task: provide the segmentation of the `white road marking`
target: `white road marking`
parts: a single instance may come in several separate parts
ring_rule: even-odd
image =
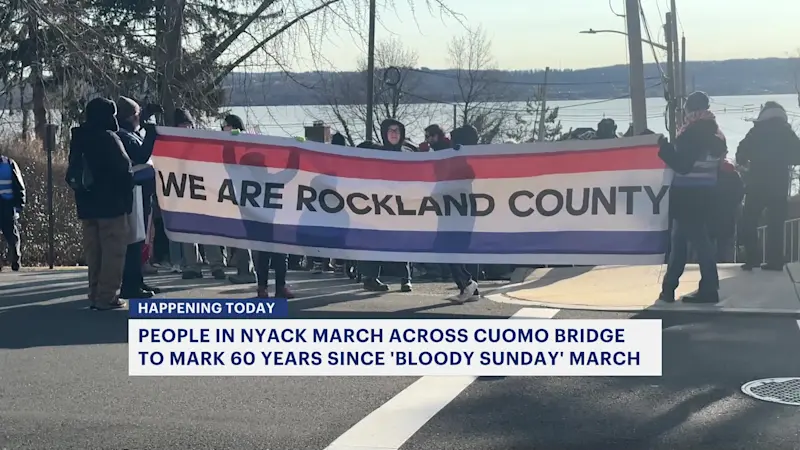
[[[443,377],[427,376],[421,378],[374,411],[343,434],[328,446],[324,450],[397,450],[432,418],[453,400],[477,378],[472,376],[454,377]],[[558,313],[558,309],[530,308],[523,308],[513,315],[510,319],[550,319]]]

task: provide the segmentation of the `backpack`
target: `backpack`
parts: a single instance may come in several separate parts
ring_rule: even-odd
[[[94,179],[83,152],[78,155],[72,155],[66,173],[66,183],[76,192],[86,192],[90,191],[94,184]]]

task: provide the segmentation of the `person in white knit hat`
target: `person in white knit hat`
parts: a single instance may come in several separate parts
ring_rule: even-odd
[[[746,195],[741,226],[739,231],[746,255],[746,262],[742,266],[742,270],[751,270],[761,263],[762,250],[758,244],[757,229],[762,212],[766,211],[766,233],[765,260],[761,266],[763,270],[782,271],[784,264],[784,223],[786,219],[790,181],[790,166],[800,165],[800,140],[788,120],[788,116],[784,108],[776,102],[765,102],[753,127],[739,145],[736,155],[736,162],[748,171],[745,178]]]

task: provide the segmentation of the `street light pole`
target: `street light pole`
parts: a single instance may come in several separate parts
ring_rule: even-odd
[[[679,124],[683,124],[683,104],[685,92],[682,92],[682,87],[684,86],[681,75],[681,65],[680,50],[681,46],[678,41],[678,18],[676,8],[676,0],[671,0],[670,3],[671,14],[672,14],[671,34],[673,41],[672,49],[673,53],[674,68],[673,69],[674,73],[672,74],[676,88],[677,107],[676,115],[676,119]]]
[[[374,57],[375,52],[376,0],[370,0],[369,9],[369,28],[368,45],[367,78],[367,91],[366,118],[365,122],[366,128],[365,133],[366,141],[372,141],[373,137],[373,124],[374,94],[375,61]]]
[[[647,128],[646,90],[645,85],[643,53],[639,3],[638,0],[626,0],[626,14],[627,32],[629,52],[630,92],[631,109],[633,121],[633,127],[634,135],[639,135],[645,132]]]
[[[626,32],[615,30],[598,30],[590,29],[588,30],[580,31],[579,34],[617,34],[627,36]],[[662,44],[645,39],[641,38],[641,42],[645,43],[661,50],[667,51],[667,46]]]
[[[672,48],[676,39],[672,34],[672,24],[673,18],[671,12],[667,12],[665,21],[664,32],[667,45],[667,90],[668,116],[668,121],[670,140],[674,142],[676,135],[677,126],[676,117],[676,91],[677,87],[675,83],[675,63]]]

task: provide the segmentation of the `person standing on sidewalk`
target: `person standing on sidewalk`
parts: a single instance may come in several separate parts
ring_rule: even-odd
[[[742,215],[741,235],[745,250],[746,261],[741,268],[748,271],[760,265],[762,270],[782,271],[784,266],[784,225],[787,214],[789,189],[791,181],[789,168],[794,165],[800,165],[800,140],[789,123],[787,113],[780,104],[772,101],[765,103],[752,128],[738,146],[736,157],[737,164],[744,167],[747,171],[745,179],[745,202]],[[764,209],[766,212],[766,260],[761,264],[762,251],[758,244],[757,228]]]
[[[138,103],[128,97],[120,96],[117,102],[119,129],[117,133],[133,166],[133,173],[134,183],[142,188],[143,222],[147,230],[152,210],[153,197],[155,193],[155,172],[151,159],[155,136],[147,136],[148,142],[139,134],[140,129],[141,109]],[[120,297],[126,299],[151,298],[161,290],[150,286],[144,283],[142,256],[144,241],[129,244],[127,248]]]
[[[727,151],[726,139],[719,128],[714,115],[709,109],[710,101],[704,92],[694,92],[687,99],[685,121],[672,145],[663,136],[660,140],[659,157],[675,172],[670,190],[669,210],[673,220],[671,246],[667,269],[663,279],[659,300],[670,303],[675,302],[675,293],[687,262],[690,244],[696,253],[701,273],[699,288],[696,292],[681,297],[681,301],[688,303],[717,303],[719,299],[719,284],[716,255],[711,238],[711,229],[716,204],[719,200],[716,195],[721,161]]]
[[[12,271],[19,271],[21,261],[21,242],[19,230],[19,215],[26,204],[26,192],[20,169],[14,160],[4,155],[0,155],[0,229],[7,244]]]
[[[89,287],[88,298],[92,309],[105,310],[122,308],[127,304],[117,297],[122,280],[125,255],[130,236],[127,215],[133,211],[133,176],[131,163],[117,134],[118,128],[116,106],[113,101],[102,98],[95,98],[87,104],[85,112],[86,121],[78,127],[72,129],[66,182],[74,190],[77,214],[82,223],[84,247],[88,269]]]
[[[193,243],[182,243],[181,247],[183,260],[182,265],[182,279],[198,279],[203,278],[201,256],[197,244]],[[227,278],[225,271],[226,264],[223,247],[217,246],[204,246],[205,250],[205,257],[210,266],[212,275],[215,279],[222,280]],[[179,108],[175,110],[174,119],[175,126],[181,128],[194,128],[194,121],[192,115],[185,109]]]

